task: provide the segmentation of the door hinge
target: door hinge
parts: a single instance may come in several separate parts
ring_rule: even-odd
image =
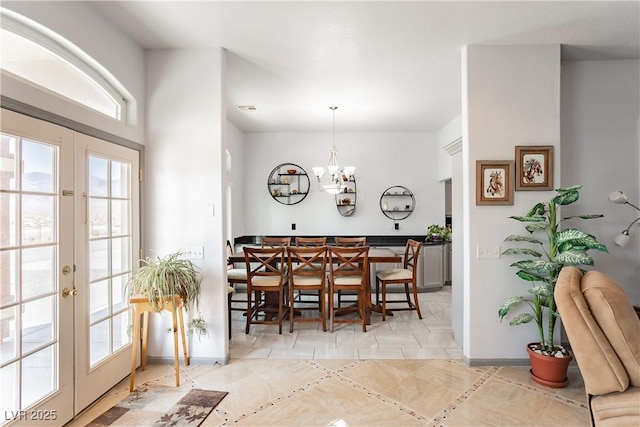
[[[142,171],[143,170],[139,169],[139,181],[142,182]]]

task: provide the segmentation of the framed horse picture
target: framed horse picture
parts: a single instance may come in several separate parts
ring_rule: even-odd
[[[544,191],[553,189],[553,146],[515,146],[516,182],[515,191]]]
[[[514,161],[502,160],[478,160],[476,163],[476,205],[514,205]]]

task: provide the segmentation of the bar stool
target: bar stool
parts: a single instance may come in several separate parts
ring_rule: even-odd
[[[143,316],[142,344],[141,345],[141,370],[144,371],[146,367],[146,359],[148,328],[149,312],[156,312],[151,306],[147,297],[142,296],[133,297],[129,300],[130,306],[133,311],[133,329],[134,333],[131,364],[130,385],[130,393],[134,390],[137,350],[140,339],[140,317]],[[172,318],[174,345],[174,354],[176,378],[176,386],[179,386],[179,358],[178,327],[182,338],[184,359],[185,366],[189,366],[189,360],[187,354],[187,348],[182,310],[182,299],[177,295],[173,295],[173,301],[168,300],[163,309],[172,313]]]

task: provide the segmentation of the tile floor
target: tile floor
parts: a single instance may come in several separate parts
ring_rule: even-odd
[[[538,385],[531,380],[527,367],[468,367],[460,361],[461,351],[453,339],[450,324],[450,287],[445,287],[442,291],[419,294],[423,320],[418,320],[415,312],[399,312],[386,323],[375,313],[367,333],[362,333],[358,326],[340,324],[334,333],[326,333],[311,324],[297,324],[294,334],[288,333],[288,323],[281,337],[274,326],[252,326],[251,334],[244,335],[244,318],[241,312],[234,312],[233,337],[230,349],[231,359],[227,365],[203,365],[181,366],[181,387],[229,391],[228,395],[204,422],[202,426],[317,426],[340,427],[367,426],[533,426],[541,425],[588,426],[589,421],[583,382],[576,367],[572,366],[569,372],[570,385],[563,389],[553,389]],[[82,427],[129,394],[128,377],[68,425]],[[172,365],[151,365],[135,375],[137,384],[155,379],[172,386],[175,379]]]
[[[419,293],[419,301],[423,319],[419,320],[415,311],[397,311],[383,322],[379,313],[373,313],[365,334],[359,324],[335,324],[334,333],[323,332],[320,323],[295,323],[294,333],[289,333],[289,325],[286,321],[280,336],[276,325],[251,325],[250,335],[245,334],[246,317],[239,311],[232,311],[232,339],[230,345],[230,358],[311,359],[458,359],[462,357],[461,349],[454,339],[451,327],[451,286],[445,286],[441,291]],[[403,293],[390,293],[388,300],[404,297]]]

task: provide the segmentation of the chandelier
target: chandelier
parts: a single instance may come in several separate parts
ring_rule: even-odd
[[[329,106],[333,113],[333,123],[332,146],[330,150],[330,157],[328,166],[326,168],[322,167],[312,167],[317,180],[320,191],[325,191],[330,194],[338,194],[342,192],[346,189],[346,183],[353,175],[356,167],[347,167],[341,168],[338,164],[337,158],[338,152],[335,143],[335,110],[339,107],[335,106]]]

